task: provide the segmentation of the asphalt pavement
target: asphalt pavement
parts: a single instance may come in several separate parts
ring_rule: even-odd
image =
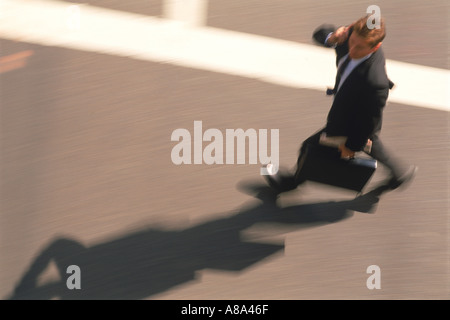
[[[235,299],[446,299],[450,298],[449,112],[389,102],[385,110],[382,137],[388,148],[403,161],[420,167],[415,180],[406,188],[375,196],[370,192],[386,179],[388,173],[381,165],[362,195],[319,184],[309,183],[276,199],[268,192],[258,164],[174,164],[171,155],[176,142],[170,140],[174,129],[187,129],[194,136],[194,121],[202,121],[204,131],[212,127],[225,134],[227,129],[279,129],[279,152],[281,166],[293,167],[302,141],[323,126],[331,101],[323,92],[282,86],[233,75],[98,53],[0,39],[0,56],[5,57],[21,52],[33,53],[25,61],[0,75],[1,129],[1,187],[0,298],[5,299]],[[311,33],[321,23],[346,24],[363,15],[369,3],[364,1],[336,1],[210,0],[207,21],[208,26],[302,43],[311,43]],[[387,22],[388,35],[383,45],[387,58],[442,69],[448,69],[449,4],[444,1],[378,1]],[[162,17],[162,1],[142,1],[123,2],[83,1],[93,6]],[[81,289],[67,289],[68,265],[78,265],[81,271]],[[369,266],[379,266],[379,288],[368,288]]]

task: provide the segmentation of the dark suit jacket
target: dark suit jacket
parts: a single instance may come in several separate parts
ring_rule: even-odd
[[[336,94],[327,118],[327,123],[325,131],[331,136],[348,136],[346,147],[354,151],[359,151],[363,149],[368,139],[371,138],[381,130],[382,122],[382,113],[388,97],[389,90],[394,84],[388,79],[385,68],[385,59],[381,47],[366,60],[357,66],[346,79]],[[322,45],[329,46],[324,44],[326,38],[329,33],[335,31],[335,27],[328,25],[323,25],[314,32],[313,38]],[[349,52],[348,41],[336,47],[336,63]],[[350,29],[349,38],[352,31]]]

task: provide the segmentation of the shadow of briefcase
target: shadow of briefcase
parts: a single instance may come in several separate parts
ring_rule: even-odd
[[[300,164],[299,177],[302,180],[312,181],[351,190],[361,192],[364,187],[373,175],[377,167],[377,160],[359,157],[351,159],[341,159],[340,152],[337,148],[322,145],[318,145],[308,145]]]

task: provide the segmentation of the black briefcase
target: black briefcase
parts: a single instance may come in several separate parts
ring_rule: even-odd
[[[351,190],[361,192],[364,187],[373,175],[377,167],[377,161],[373,159],[357,157],[350,159],[341,159],[340,152],[337,148],[321,145],[308,145],[300,164],[299,177],[303,180],[312,181]]]

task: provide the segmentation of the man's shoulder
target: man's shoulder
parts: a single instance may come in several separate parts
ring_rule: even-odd
[[[372,56],[366,61],[364,73],[368,83],[371,87],[380,88],[389,88],[389,80],[387,76],[385,65],[386,64],[384,54],[381,48],[372,54]]]

